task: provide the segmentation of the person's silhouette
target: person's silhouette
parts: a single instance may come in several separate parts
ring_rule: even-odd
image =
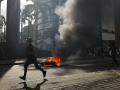
[[[114,63],[118,66],[119,66],[119,64],[116,58],[117,56],[117,48],[115,44],[116,43],[111,43],[109,50],[110,54],[111,57]]]
[[[33,39],[29,38],[27,40],[26,53],[26,55],[27,59],[24,66],[24,75],[19,77],[21,78],[20,79],[26,80],[27,69],[30,64],[34,64],[36,68],[37,69],[38,69],[43,73],[43,77],[47,76],[46,75],[46,71],[45,70],[41,68],[42,67],[38,65],[36,55],[35,57],[34,46],[32,44],[32,40]]]

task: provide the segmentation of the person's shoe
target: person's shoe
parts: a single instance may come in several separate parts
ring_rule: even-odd
[[[43,71],[43,77],[47,76],[46,75],[46,72],[48,71]]]
[[[26,80],[25,76],[20,76],[19,78],[23,80]]]

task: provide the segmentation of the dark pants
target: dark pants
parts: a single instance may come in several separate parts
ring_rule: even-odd
[[[34,64],[35,68],[38,69],[43,73],[45,71],[41,68],[42,67],[38,65],[36,57],[32,58],[34,57],[28,57],[25,63],[24,68],[24,76],[26,79],[27,69],[30,64]]]
[[[116,58],[117,57],[113,55],[111,56],[114,63],[118,66],[119,66],[119,64]]]

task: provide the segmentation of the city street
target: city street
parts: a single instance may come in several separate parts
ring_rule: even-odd
[[[22,81],[24,80],[19,79],[19,76],[23,75],[23,65],[13,65],[15,66],[9,65],[0,65],[0,86],[1,90],[55,90],[62,90],[62,88],[66,90],[83,90],[82,88],[86,89],[84,90],[89,90],[86,88],[91,86],[92,83],[93,87],[92,88],[96,88],[97,85],[101,87],[99,88],[103,88],[103,86],[102,85],[97,82],[99,82],[103,84],[105,78],[106,79],[119,77],[120,73],[119,68],[116,67],[112,65],[111,60],[111,59],[106,58],[104,59],[92,59],[80,60],[75,63],[76,62],[69,61],[69,63],[67,62],[60,67],[43,67],[47,70],[47,74],[46,79],[48,79],[44,81],[43,78],[42,73],[35,69],[33,65],[30,65],[29,70],[28,68],[27,81],[25,82]],[[120,90],[118,89],[110,89],[111,90]],[[112,80],[114,80],[113,82],[116,82],[115,79]],[[94,84],[96,81],[98,84]],[[120,81],[118,78],[116,80],[119,81]],[[92,90],[96,90],[96,89],[90,89]],[[98,89],[97,90],[101,90],[102,89]],[[105,90],[109,90],[109,89],[105,89]],[[110,82],[111,83],[112,83],[112,81]],[[79,88],[77,89],[74,88]],[[118,83],[117,85],[119,85]],[[95,87],[93,86],[95,85]],[[106,80],[105,81],[106,83]],[[108,85],[108,82],[107,83]]]
[[[120,0],[0,0],[0,90],[120,90]],[[27,71],[27,76],[25,75]]]

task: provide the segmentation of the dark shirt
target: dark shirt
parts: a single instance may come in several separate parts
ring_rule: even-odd
[[[34,48],[32,44],[28,44],[26,48],[26,54],[27,58],[35,57],[35,55]]]

